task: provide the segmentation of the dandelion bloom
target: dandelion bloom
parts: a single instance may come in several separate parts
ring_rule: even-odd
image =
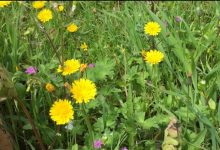
[[[6,7],[12,2],[12,1],[0,1],[0,8],[3,7],[1,8]]]
[[[165,55],[161,52],[157,50],[151,50],[147,52],[146,53],[144,57],[144,60],[151,64],[157,64],[163,60],[164,56]]]
[[[62,125],[67,123],[74,118],[73,117],[74,113],[73,106],[72,106],[70,101],[66,99],[60,99],[56,101],[55,101],[51,108],[50,107],[50,111],[49,114],[52,120],[56,122],[57,125]]]
[[[87,64],[81,64],[80,68],[80,72],[84,72],[86,70],[87,66]]]
[[[48,92],[52,92],[56,89],[55,88],[51,83],[47,83],[45,87],[46,88]]]
[[[159,34],[161,30],[160,25],[156,22],[148,22],[147,25],[146,23],[144,28],[145,34],[149,34],[150,35],[155,36]]]
[[[36,74],[37,70],[35,67],[31,66],[27,68],[25,72],[26,73],[31,75],[32,74]]]
[[[36,9],[40,9],[44,7],[46,2],[47,1],[36,1],[32,2],[32,7]]]
[[[91,81],[87,79],[79,79],[72,83],[72,87],[71,87],[70,91],[73,95],[72,96],[76,101],[76,103],[84,103],[82,102],[86,103],[90,101],[90,100],[95,98],[97,90],[96,92],[96,85]]]
[[[96,148],[97,149],[102,147],[103,143],[101,140],[96,140],[96,142],[95,140],[93,144],[94,148]]]
[[[61,12],[64,10],[64,6],[62,5],[58,5],[58,11]]]
[[[71,24],[67,27],[67,30],[70,32],[76,32],[78,29],[77,25],[76,25],[73,23]]]
[[[52,11],[49,9],[45,9],[41,10],[38,14],[38,16],[37,16],[40,21],[44,23],[52,19],[53,15],[52,17]]]
[[[80,69],[80,64],[79,60],[71,59],[72,60],[68,60],[64,62],[64,66],[62,68],[60,64],[57,70],[58,72],[62,72],[62,75],[67,76],[65,75],[69,75],[76,72]]]
[[[88,51],[88,45],[84,42],[85,43],[81,44],[80,48],[84,51]]]

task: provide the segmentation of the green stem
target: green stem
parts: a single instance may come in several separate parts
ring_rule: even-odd
[[[89,140],[91,141],[89,142],[91,146],[94,140],[94,133],[93,132],[91,123],[85,109],[85,106],[84,102],[81,106],[83,107],[81,107],[84,119],[89,132],[90,139],[93,139],[91,140],[93,141]]]

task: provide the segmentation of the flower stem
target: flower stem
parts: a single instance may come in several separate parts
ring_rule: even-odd
[[[91,146],[92,144],[92,142],[93,140],[94,142],[94,133],[93,132],[91,123],[85,109],[85,105],[84,102],[81,106],[83,107],[81,107],[84,119],[89,132],[90,139],[93,139],[92,140],[91,142],[91,140],[89,142]]]

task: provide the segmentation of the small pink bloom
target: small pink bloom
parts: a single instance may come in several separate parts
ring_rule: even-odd
[[[88,64],[89,68],[94,68],[95,66],[95,64],[89,64],[89,66]]]
[[[31,75],[32,74],[36,74],[37,70],[35,67],[31,66],[27,68],[25,72],[26,73]]]
[[[94,142],[94,146],[93,144],[94,148],[98,148],[97,149],[102,147],[103,143],[101,140],[97,140],[95,141]]]
[[[121,150],[128,150],[128,148],[126,147],[122,147]]]

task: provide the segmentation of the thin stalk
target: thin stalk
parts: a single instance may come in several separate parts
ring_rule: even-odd
[[[63,50],[62,51],[62,55],[61,53],[62,61],[61,58],[58,56],[60,56],[59,53],[58,53],[56,48],[49,35],[45,29],[42,23],[40,21],[40,28],[45,35],[49,42],[51,46],[53,51],[58,59],[59,62],[62,67],[64,65],[64,61]],[[62,76],[64,84],[66,81],[66,80],[65,76]],[[66,97],[66,90],[67,89],[63,88],[64,90],[64,94],[65,92],[64,97]]]
[[[45,28],[41,22],[39,22],[41,31],[45,34],[51,46],[53,51],[58,59],[60,63],[61,65],[62,63],[62,62],[60,58],[56,48],[49,35],[45,29]]]
[[[80,105],[83,106],[81,108],[85,122],[89,132],[89,134],[92,139],[93,142],[94,140],[94,134],[92,128],[91,123],[89,119],[85,109],[85,105],[84,104]],[[90,145],[92,145],[92,143],[90,140]]]
[[[39,145],[41,150],[46,150],[44,146],[39,132],[33,121],[31,116],[30,116],[29,112],[26,107],[20,99],[16,96],[16,97],[13,98],[16,100],[23,111],[32,127],[34,133],[37,140],[37,142]]]

